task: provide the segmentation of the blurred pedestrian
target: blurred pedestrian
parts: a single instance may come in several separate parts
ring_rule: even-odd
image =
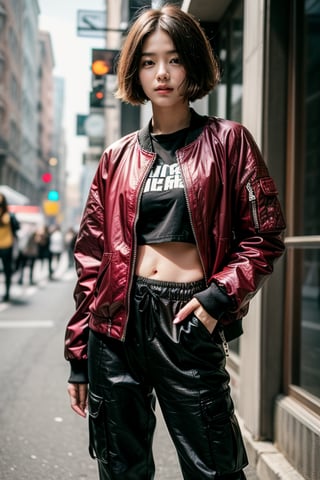
[[[188,104],[210,92],[219,80],[219,70],[209,43],[197,21],[178,7],[166,5],[159,10],[146,10],[133,24],[122,47],[118,68],[118,99],[137,105],[151,101],[152,119],[145,128],[124,137],[105,150],[92,183],[75,247],[75,255],[78,280],[75,290],[76,310],[67,327],[65,354],[71,365],[68,390],[72,409],[85,417],[88,398],[90,451],[98,460],[100,480],[138,480],[155,478],[152,442],[155,425],[155,392],[176,449],[184,480],[243,480],[247,458],[230,393],[229,376],[226,369],[227,341],[242,334],[242,317],[247,313],[250,300],[273,270],[274,261],[284,253],[282,234],[285,226],[274,182],[250,133],[240,124],[214,117],[200,116]]]
[[[52,262],[52,266],[53,270],[57,269],[59,265],[62,253],[63,253],[64,249],[64,240],[62,232],[60,227],[59,226],[55,226],[51,232],[50,235],[50,239],[49,246],[51,254]]]
[[[30,268],[29,269],[29,282],[31,286],[35,283],[33,278],[34,266],[36,261],[39,257],[39,248],[37,232],[35,227],[27,234],[24,245],[20,245],[17,262],[17,269],[20,273],[18,282],[21,286],[24,282],[24,272],[26,267]]]
[[[68,255],[68,267],[70,268],[75,265],[74,264],[74,248],[77,236],[77,234],[75,230],[71,227],[69,227],[69,228],[65,234],[65,245]]]
[[[6,197],[0,192],[0,257],[2,261],[5,278],[5,294],[3,298],[4,303],[10,301],[10,292],[13,269],[13,248],[17,232],[20,227],[19,223],[14,214],[9,212]]]
[[[52,256],[50,248],[50,233],[48,225],[45,225],[38,228],[36,233],[37,237],[38,249],[38,254],[42,267],[46,262],[48,266],[48,273],[49,279],[52,279],[53,273],[52,260]]]

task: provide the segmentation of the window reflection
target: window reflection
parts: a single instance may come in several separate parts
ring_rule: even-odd
[[[305,250],[303,263],[304,267],[304,276],[301,294],[302,298],[301,305],[301,328],[300,337],[301,341],[300,352],[300,386],[315,395],[320,397],[320,371],[319,367],[320,363],[320,287],[320,250]]]
[[[304,177],[305,181],[304,188],[304,218],[303,235],[320,234],[320,191],[319,187],[320,181],[320,139],[319,135],[320,127],[320,2],[308,0],[305,3],[305,50],[306,54],[305,59],[305,77],[304,81],[305,87],[305,162],[304,169],[305,173]]]
[[[302,235],[320,235],[320,229],[320,145],[320,74],[320,2],[312,0],[304,0],[305,14],[304,22],[305,30],[304,83],[305,87],[303,100],[304,104],[304,159],[303,169],[304,173],[303,211]],[[319,368],[320,362],[320,250],[315,249],[305,250],[303,256],[303,278],[301,290],[300,343],[300,366],[299,385],[309,392],[320,397],[320,372]]]

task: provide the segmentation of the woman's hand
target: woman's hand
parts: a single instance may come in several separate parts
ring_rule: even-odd
[[[88,386],[87,384],[77,384],[69,383],[68,388],[68,392],[70,399],[71,408],[79,415],[83,417],[86,417],[87,406]]]
[[[193,298],[178,312],[173,322],[175,324],[182,322],[188,315],[193,314],[199,319],[211,334],[214,330],[218,322],[216,319],[209,315],[196,298]]]

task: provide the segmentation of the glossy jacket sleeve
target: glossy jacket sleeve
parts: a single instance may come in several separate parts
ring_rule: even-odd
[[[231,299],[230,307],[220,319],[222,323],[229,323],[228,311],[232,313],[231,318],[241,318],[247,313],[249,302],[273,271],[275,261],[284,253],[285,249],[283,238],[285,227],[285,222],[278,196],[278,191],[258,148],[250,133],[244,127],[233,132],[226,147],[228,151],[227,155],[237,161],[233,163],[234,173],[233,171],[234,191],[233,238],[229,250],[226,254],[221,270],[213,274],[208,280],[209,284],[214,283],[224,291]]]
[[[76,376],[80,373],[75,362],[79,360],[79,369],[81,365],[84,375],[86,370],[85,362],[87,359],[87,347],[89,331],[90,306],[94,298],[94,294],[97,277],[103,255],[104,233],[104,215],[103,196],[104,184],[103,173],[104,163],[102,157],[95,176],[91,185],[87,201],[82,218],[78,235],[74,251],[75,262],[78,279],[74,290],[75,312],[68,323],[65,336],[65,358],[72,362],[72,370]]]

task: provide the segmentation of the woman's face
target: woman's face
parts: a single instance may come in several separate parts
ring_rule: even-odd
[[[142,47],[142,53],[139,68],[139,79],[145,94],[150,100],[154,106],[161,107],[173,107],[179,104],[184,104],[188,102],[182,97],[183,90],[183,86],[186,76],[186,71],[184,67],[180,62],[179,56],[169,35],[161,29],[157,29],[154,33],[150,34],[145,40]]]

